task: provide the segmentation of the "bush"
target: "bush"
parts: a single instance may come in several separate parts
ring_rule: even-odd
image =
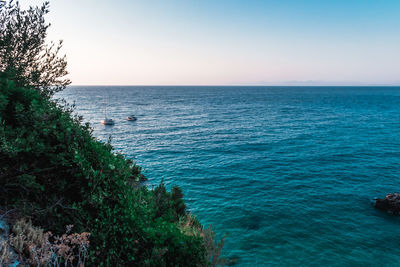
[[[82,125],[81,118],[72,115],[72,111],[68,106],[50,101],[31,88],[17,86],[3,75],[0,79],[0,205],[18,209],[31,218],[34,224],[58,234],[63,233],[66,225],[74,224],[76,232],[91,232],[91,248],[89,252],[89,264],[97,266],[135,265],[146,266],[200,266],[206,264],[204,241],[200,235],[187,235],[179,228],[179,218],[186,215],[182,192],[176,187],[169,194],[162,183],[153,191],[143,187],[133,187],[132,184],[141,178],[140,168],[119,154],[113,152],[110,144],[105,144],[95,140],[88,125]]]
[[[181,222],[187,220],[188,216],[181,189],[175,186],[169,193],[162,183],[152,191],[140,186],[139,182],[144,179],[140,168],[120,154],[113,152],[112,145],[96,141],[92,134],[88,124],[82,124],[82,118],[73,115],[71,108],[64,103],[50,100],[52,95],[70,83],[66,77],[66,58],[58,56],[62,44],[47,46],[45,41],[47,29],[50,25],[45,23],[44,16],[48,11],[48,2],[41,7],[32,7],[27,10],[21,10],[18,3],[11,1],[7,4],[0,0],[0,206],[15,209],[32,220],[33,224],[59,235],[63,233],[66,225],[74,225],[76,232],[90,232],[90,249],[88,253],[88,264],[95,266],[204,266],[214,263],[219,254],[210,261],[210,251],[206,251],[206,241],[199,223],[182,227]],[[8,249],[1,249],[2,256],[0,260],[6,259]],[[64,261],[68,261],[68,255],[64,254]]]
[[[51,96],[56,92],[64,89],[66,85],[70,84],[70,80],[64,77],[68,74],[66,69],[67,63],[65,56],[58,56],[62,47],[62,40],[56,45],[53,43],[47,46],[46,42],[47,30],[51,24],[46,23],[44,17],[49,11],[49,3],[45,2],[41,7],[31,7],[26,10],[21,10],[19,3],[11,0],[7,5],[5,1],[0,0],[0,72],[4,72],[8,74],[10,78],[20,86],[32,86],[44,96]]]

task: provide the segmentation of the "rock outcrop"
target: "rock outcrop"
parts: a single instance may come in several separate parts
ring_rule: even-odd
[[[385,198],[383,199],[376,199],[375,202],[375,208],[391,213],[396,214],[400,214],[400,194],[398,193],[390,193],[392,194],[387,194]]]

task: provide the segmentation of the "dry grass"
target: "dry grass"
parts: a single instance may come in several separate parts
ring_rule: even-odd
[[[206,254],[205,256],[208,264],[210,264],[206,266],[224,266],[231,262],[225,258],[221,258],[221,254],[225,241],[226,235],[218,242],[216,239],[215,234],[210,225],[208,228],[204,229],[193,215],[189,213],[185,216],[181,218],[179,225],[181,230],[184,234],[192,236],[197,234],[203,238],[203,244],[206,250]]]
[[[11,244],[19,255],[26,259],[27,263],[33,266],[60,266],[61,262],[65,266],[74,266],[81,267],[85,265],[86,258],[88,254],[89,240],[90,234],[85,232],[80,234],[77,233],[69,234],[71,230],[72,226],[68,226],[66,233],[61,236],[53,236],[51,232],[44,233],[42,229],[32,226],[31,222],[21,219],[15,223],[12,229],[12,234],[9,239]]]
[[[0,266],[6,266],[6,265],[11,263],[11,258],[10,247],[8,243],[4,240],[0,240]]]
[[[201,234],[202,228],[195,217],[190,213],[185,216],[180,218],[180,220],[179,225],[182,232],[186,235],[192,236]]]
[[[27,259],[28,264],[39,266],[43,266],[47,264],[52,256],[50,248],[50,242],[48,241],[50,234],[48,233],[44,233],[42,229],[32,226],[31,222],[24,219],[21,219],[14,224],[12,228],[12,233],[9,240],[10,243],[18,254]]]

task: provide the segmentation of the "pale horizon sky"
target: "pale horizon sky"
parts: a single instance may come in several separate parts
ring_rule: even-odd
[[[62,52],[67,55],[69,75],[73,85],[400,85],[400,0],[310,0],[296,1],[292,0],[258,1],[254,0],[186,1],[182,0],[160,1],[140,1],[118,0],[113,1],[91,0],[52,0],[50,4],[50,12],[46,18],[51,24],[48,39],[55,41],[61,39],[65,42]],[[41,4],[41,0],[21,0],[23,6]]]

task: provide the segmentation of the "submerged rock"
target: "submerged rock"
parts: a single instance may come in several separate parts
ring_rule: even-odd
[[[385,211],[395,214],[400,214],[400,194],[398,193],[390,193],[392,194],[387,194],[385,198],[383,199],[376,199],[375,202],[375,208]]]

